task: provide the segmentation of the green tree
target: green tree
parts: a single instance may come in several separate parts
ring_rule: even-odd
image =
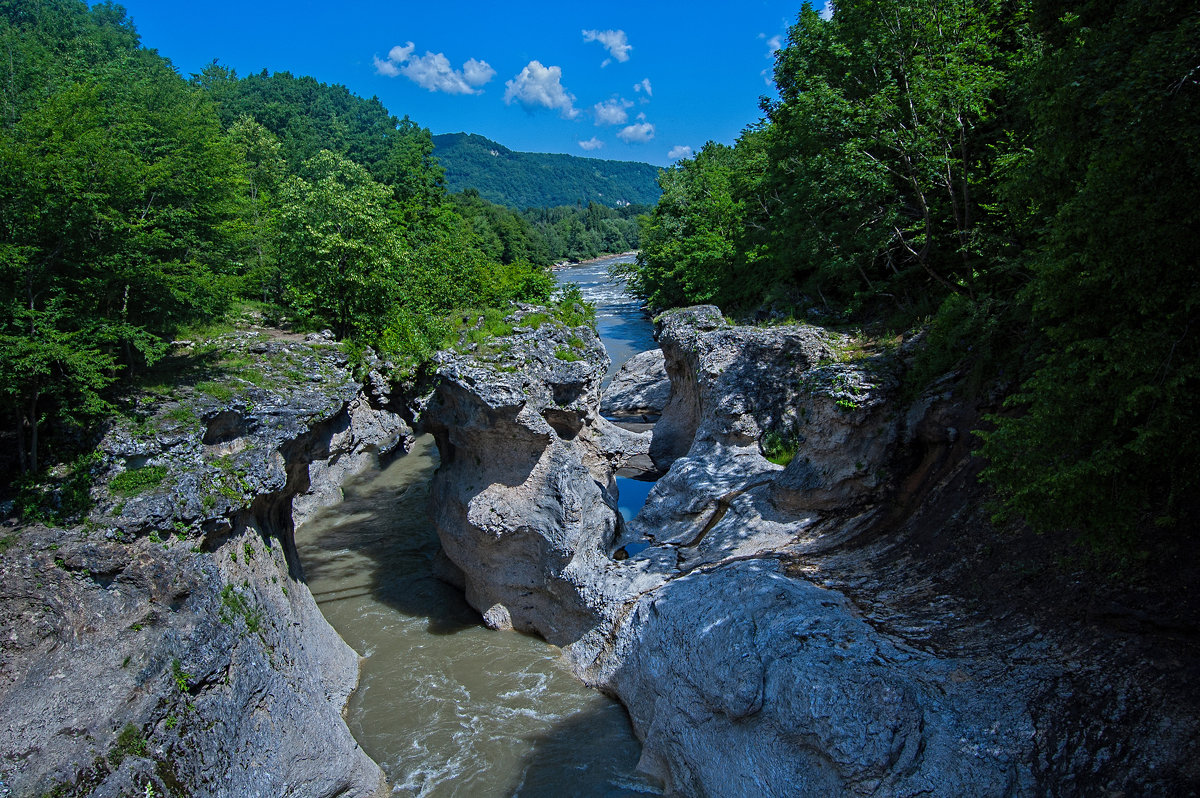
[[[1072,528],[1099,547],[1124,551],[1173,534],[1194,535],[1200,486],[1200,429],[1196,399],[1200,383],[1200,280],[1196,263],[1200,245],[1200,207],[1194,197],[1200,177],[1200,16],[1181,3],[1036,3],[1038,30],[1046,44],[1031,78],[1032,123],[1026,156],[1010,185],[1014,207],[1026,209],[1032,279],[1023,297],[1031,305],[1034,328],[1044,331],[1040,357],[982,450],[991,464],[985,476],[997,487],[1008,509],[1042,528]]]
[[[339,337],[362,336],[371,339],[379,334],[382,321],[398,296],[405,265],[405,247],[386,211],[393,195],[390,189],[374,181],[365,168],[336,153],[324,150],[303,164],[300,175],[289,178],[281,188],[278,215],[280,258],[285,270],[285,301],[309,325],[329,325]]]
[[[238,118],[228,133],[228,140],[243,165],[239,180],[241,211],[230,223],[239,253],[246,263],[243,277],[245,290],[251,295],[260,295],[263,301],[279,300],[281,290],[276,259],[275,202],[279,190],[287,174],[281,146],[274,136],[249,116]]]
[[[631,286],[655,308],[715,301],[729,285],[739,257],[739,243],[744,223],[744,205],[734,194],[734,173],[738,168],[739,152],[728,146],[710,142],[692,159],[687,159],[661,173],[660,184],[663,194],[658,204],[648,216],[642,217],[640,239],[642,247],[637,266],[631,271]]]
[[[1003,224],[988,211],[995,202],[997,155],[1003,152],[1006,101],[1024,52],[1024,11],[1022,2],[949,0],[871,0],[839,7],[832,21],[822,20],[807,3],[778,57],[775,76],[781,99],[766,108],[772,125],[764,198],[773,218],[767,240],[778,279],[789,279],[846,302],[858,294],[885,296],[902,303],[953,292],[973,293],[977,279],[1001,252],[1005,238]]]

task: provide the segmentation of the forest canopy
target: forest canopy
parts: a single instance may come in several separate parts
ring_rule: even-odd
[[[179,332],[221,320],[232,306],[255,301],[264,317],[286,317],[302,329],[329,328],[358,347],[374,346],[399,363],[417,364],[443,342],[452,311],[547,299],[554,286],[547,249],[495,246],[500,237],[481,222],[488,212],[448,196],[429,131],[341,88],[285,73],[239,76],[215,62],[189,81],[153,50],[145,49],[123,9],[109,2],[89,6],[81,0],[2,0],[0,9],[0,228],[0,386],[4,426],[14,434],[21,471],[42,470],[40,436],[81,428],[111,410],[114,388],[161,359]]]
[[[645,163],[618,161],[557,154],[517,152],[477,134],[455,133],[433,136],[435,154],[445,169],[447,186],[451,191],[459,192],[474,188],[485,200],[517,209],[597,204],[613,208],[654,203],[659,198],[658,167]]]
[[[1098,549],[1130,551],[1148,541],[1192,534],[1200,491],[1200,437],[1195,400],[1200,376],[1200,207],[1194,197],[1200,174],[1200,15],[1186,3],[1034,0],[861,0],[839,4],[828,21],[806,3],[775,61],[777,95],[733,147],[712,143],[662,174],[663,198],[642,221],[640,260],[630,274],[634,288],[656,308],[710,301],[736,312],[846,320],[878,329],[929,329],[924,364],[969,364],[1010,394],[1003,412],[993,416],[980,449],[1004,516],[1025,519],[1038,529],[1070,529]]]

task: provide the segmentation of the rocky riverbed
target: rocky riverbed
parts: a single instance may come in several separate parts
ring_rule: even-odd
[[[322,618],[304,582],[292,535],[296,520],[338,498],[340,482],[379,452],[407,445],[410,420],[435,437],[441,464],[431,484],[431,507],[443,549],[438,569],[494,629],[533,632],[558,645],[581,680],[622,700],[644,745],[640,767],[672,793],[690,795],[1189,795],[1200,789],[1200,691],[1193,619],[1170,612],[1170,591],[1105,589],[1040,552],[1037,539],[991,528],[968,441],[988,398],[967,398],[952,374],[915,399],[901,397],[901,377],[918,342],[873,348],[813,326],[736,327],[710,306],[666,313],[657,332],[669,388],[652,366],[601,394],[608,358],[590,327],[567,328],[535,308],[512,316],[513,335],[438,355],[432,394],[397,396],[369,362],[360,381],[333,341],[260,331],[178,348],[182,377],[165,389],[143,393],[100,445],[92,512],[73,529],[8,526],[0,559],[0,782],[12,795],[179,795],[234,796],[371,796],[389,792],[378,767],[358,748],[341,715],[357,677],[357,658]],[[639,464],[663,472],[640,512],[627,520],[618,512],[616,473]],[[622,413],[659,420],[652,431],[632,432],[604,418]]]
[[[410,431],[391,404],[386,382],[373,373],[363,383],[352,377],[346,355],[328,336],[290,336],[262,330],[235,334],[204,344],[180,343],[171,385],[139,396],[128,414],[115,419],[99,447],[93,508],[84,524],[67,530],[31,525],[7,529],[0,565],[0,752],[0,778],[7,795],[55,795],[364,796],[388,794],[380,769],[358,748],[340,713],[357,680],[358,658],[326,623],[306,586],[292,541],[293,522],[339,496],[339,482],[378,450],[400,446]]]
[[[444,463],[433,482],[437,521],[452,576],[492,626],[533,631],[563,646],[581,679],[622,699],[645,746],[640,768],[663,781],[670,792],[693,795],[837,795],[1185,794],[1198,785],[1196,660],[1182,656],[1190,646],[1167,635],[1129,633],[1011,603],[999,611],[967,581],[1015,585],[987,571],[998,560],[970,550],[972,538],[993,540],[965,438],[979,411],[958,399],[952,377],[914,402],[901,402],[898,379],[913,346],[865,353],[844,337],[810,326],[748,328],[729,325],[714,307],[666,313],[658,329],[671,395],[652,434],[616,433],[599,411],[603,353],[592,338],[581,363],[556,362],[535,336],[516,336],[509,351],[529,367],[508,378],[505,362],[487,363],[466,354],[443,357],[438,390],[423,422],[435,433]],[[664,475],[651,492],[644,509],[626,525],[614,510],[613,473],[645,448]],[[961,547],[947,568],[946,550]]]

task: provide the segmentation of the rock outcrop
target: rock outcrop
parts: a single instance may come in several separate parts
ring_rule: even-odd
[[[441,463],[431,487],[431,512],[449,561],[459,570],[466,597],[490,626],[536,632],[552,642],[569,643],[597,625],[612,606],[601,575],[611,564],[609,553],[620,523],[614,500],[614,472],[648,449],[649,438],[612,426],[598,414],[599,384],[607,368],[607,358],[595,333],[587,326],[568,328],[555,321],[538,321],[538,327],[522,326],[524,319],[543,315],[529,311],[513,318],[517,331],[499,346],[437,356],[439,387],[422,418],[423,428],[435,435]]]
[[[612,454],[596,399],[601,366],[550,361],[557,336],[577,335],[588,359],[603,357],[587,331],[554,331],[547,345],[520,336],[508,351],[531,366],[520,374],[468,354],[447,357],[429,417],[444,458],[432,501],[443,543],[469,598],[492,625],[533,631],[560,645],[581,679],[623,700],[644,745],[641,769],[660,778],[670,792],[692,795],[1005,795],[1187,792],[1200,786],[1198,689],[1184,687],[1197,668],[1174,658],[1170,677],[1149,678],[1144,656],[1115,654],[1089,641],[1090,630],[1015,604],[997,613],[965,593],[963,586],[995,576],[983,554],[959,548],[986,522],[964,434],[974,421],[946,386],[905,406],[896,395],[905,351],[864,350],[848,338],[813,327],[734,328],[712,307],[667,313],[658,332],[673,390],[648,448],[663,476],[640,514],[623,527],[614,512],[612,472],[626,453]],[[1179,686],[1180,703],[1165,702],[1166,682]],[[1133,708],[1143,700],[1155,710],[1139,716]],[[1085,719],[1093,701],[1104,721]]]
[[[670,398],[671,386],[665,367],[665,357],[661,349],[653,349],[633,356],[621,366],[601,395],[600,412],[607,417],[650,422],[658,420]]]
[[[240,796],[367,796],[388,794],[382,773],[351,736],[340,713],[358,678],[358,657],[325,621],[302,579],[292,536],[293,522],[316,507],[336,500],[341,478],[376,454],[401,444],[410,430],[389,402],[386,381],[354,381],[342,350],[327,338],[242,333],[202,346],[185,346],[175,362],[185,380],[165,394],[143,396],[126,417],[117,419],[102,442],[94,507],[85,525],[69,530],[31,526],[12,530],[0,561],[0,639],[4,640],[0,688],[0,780],[15,795],[142,795],[148,785],[156,795]]]

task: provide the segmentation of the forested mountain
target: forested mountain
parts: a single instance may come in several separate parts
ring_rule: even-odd
[[[546,300],[555,282],[545,269],[514,253],[498,252],[445,194],[428,130],[392,116],[376,101],[353,97],[346,89],[284,74],[240,77],[214,64],[190,82],[154,51],[141,47],[138,34],[120,6],[76,0],[7,0],[0,10],[0,280],[0,413],[6,450],[19,453],[19,469],[35,478],[44,468],[48,439],[58,460],[87,447],[87,426],[110,411],[121,383],[161,358],[173,337],[186,327],[217,322],[238,304],[256,300],[264,315],[288,318],[298,329],[328,327],[355,347],[374,346],[398,362],[415,364],[441,343],[461,308],[503,306],[513,299]]]
[[[433,136],[434,153],[443,167],[448,188],[455,193],[474,188],[485,200],[519,209],[595,203],[613,208],[634,204],[654,204],[660,193],[657,183],[658,167],[643,163],[614,161],[557,154],[515,152],[480,135],[456,133]]]
[[[642,258],[631,274],[638,290],[656,307],[715,301],[732,312],[752,310],[850,320],[878,330],[899,330],[931,320],[921,374],[936,375],[959,363],[1011,393],[1004,412],[991,418],[981,451],[1004,513],[1044,529],[1069,529],[1094,548],[1128,555],[1158,541],[1183,541],[1194,535],[1200,492],[1200,341],[1196,318],[1200,301],[1200,207],[1193,196],[1200,181],[1200,17],[1189,3],[1032,0],[877,2],[840,3],[829,21],[806,4],[775,64],[779,97],[733,147],[712,144],[662,175],[663,198],[642,225]]]

